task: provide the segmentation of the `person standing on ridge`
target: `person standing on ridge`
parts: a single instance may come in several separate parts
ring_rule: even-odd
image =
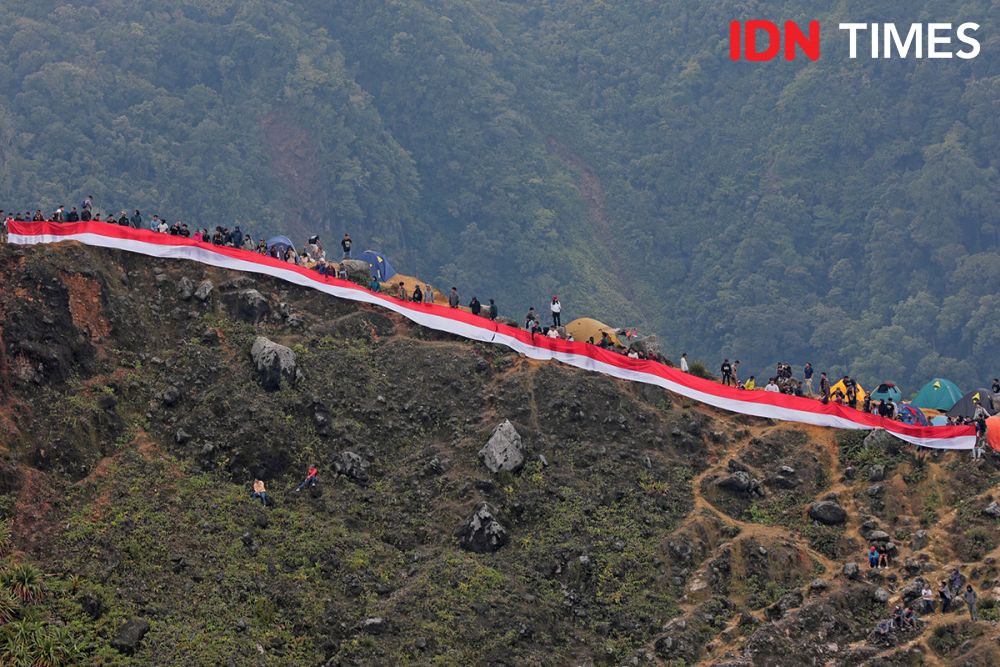
[[[482,309],[482,305],[476,296],[473,296],[469,304],[470,311],[472,314],[477,316],[480,315]]]
[[[976,607],[977,599],[977,595],[971,585],[967,585],[963,596],[968,608],[971,620],[974,621],[978,621],[978,616]]]
[[[86,222],[92,219],[91,208],[83,208],[80,213],[80,221]]]
[[[537,316],[535,310],[533,306],[530,306],[525,318],[525,329],[530,331],[533,327],[533,323],[537,321]]]
[[[76,208],[72,206],[70,213],[66,217],[66,222],[70,223],[79,222],[79,216]]]
[[[830,395],[830,385],[827,376],[826,372],[821,372],[820,381],[820,400],[824,403],[828,403]]]
[[[557,327],[561,326],[561,304],[557,296],[553,295],[550,308],[552,318],[553,326]]]
[[[740,381],[738,372],[739,366],[741,362],[738,359],[733,362],[732,367],[732,382],[733,386],[740,386]]]
[[[343,253],[343,259],[350,259],[351,255],[352,240],[348,233],[345,233],[343,238],[341,242]]]
[[[491,298],[489,301],[489,307],[488,312],[490,320],[495,321],[498,316],[498,308],[495,303],[494,299]]]
[[[732,366],[728,358],[725,358],[721,366],[722,383],[727,386],[729,386],[731,381],[732,375]]]
[[[810,362],[806,362],[803,369],[803,383],[808,397],[814,397],[813,382],[812,383],[813,376],[813,369]]]
[[[424,294],[424,302],[430,304],[434,303],[434,294],[432,286],[429,283],[424,285],[423,296]]]
[[[460,297],[458,292],[457,287],[453,286],[450,291],[448,298],[449,307],[455,309],[459,308],[460,301]]]
[[[686,353],[687,352],[683,352],[680,358],[680,370],[685,373],[689,373],[690,369],[687,358]]]
[[[412,297],[412,301],[416,303],[422,303],[424,296],[419,283],[415,287]]]

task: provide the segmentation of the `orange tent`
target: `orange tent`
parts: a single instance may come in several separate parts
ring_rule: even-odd
[[[987,439],[989,447],[998,452],[1000,452],[1000,415],[990,417],[986,420],[987,430]]]

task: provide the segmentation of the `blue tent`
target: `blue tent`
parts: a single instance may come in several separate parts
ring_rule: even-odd
[[[940,415],[934,417],[931,421],[932,426],[943,426],[947,425],[948,421],[948,417],[944,415]]]
[[[290,239],[286,236],[275,236],[267,240],[268,254],[283,259],[289,248],[294,249],[294,245]]]
[[[891,399],[898,404],[902,399],[902,395],[900,389],[894,384],[890,382],[885,382],[877,386],[875,390],[870,393],[871,400],[874,401],[878,400],[883,401]]]
[[[368,262],[370,266],[371,276],[381,282],[385,282],[392,278],[397,272],[386,257],[382,253],[371,250],[366,250],[359,255],[358,259]]]
[[[909,405],[905,405],[900,408],[898,413],[901,419],[904,423],[912,425],[929,426],[930,424],[922,411],[918,408]]]

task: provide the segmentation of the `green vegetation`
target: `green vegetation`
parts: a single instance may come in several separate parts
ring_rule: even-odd
[[[733,0],[717,3],[444,2],[346,3],[141,0],[90,5],[41,0],[0,7],[0,85],[5,92],[0,108],[3,207],[21,210],[76,204],[91,193],[103,211],[134,207],[202,227],[235,220],[256,232],[322,233],[329,242],[349,230],[361,245],[383,249],[400,269],[481,297],[496,296],[504,314],[517,315],[549,294],[560,293],[569,315],[584,314],[661,333],[673,356],[683,349],[713,368],[721,354],[741,357],[745,374],[764,375],[779,358],[873,382],[891,378],[910,390],[936,374],[973,386],[992,357],[992,329],[1000,301],[991,286],[1000,278],[1000,136],[994,128],[997,82],[988,59],[867,61],[834,57],[766,67],[728,61],[725,37],[728,21],[762,15],[833,24],[860,7],[818,9],[787,0],[767,0],[752,10]],[[882,18],[982,19],[990,10],[985,0],[963,0],[946,8],[930,0],[889,0],[878,5]]]

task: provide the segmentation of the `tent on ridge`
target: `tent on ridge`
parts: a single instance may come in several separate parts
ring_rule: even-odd
[[[911,405],[905,405],[899,408],[898,414],[902,422],[908,424],[912,425],[929,426],[930,424],[923,412],[918,408]]]
[[[358,256],[358,259],[369,263],[372,278],[376,278],[380,282],[385,282],[395,276],[397,272],[387,258],[381,252],[370,250],[366,250]]]
[[[941,378],[934,378],[922,387],[912,402],[913,406],[917,407],[948,411],[963,397],[959,387],[949,380]]]
[[[831,401],[837,390],[840,389],[843,393],[845,397],[845,402],[846,404],[847,388],[842,378],[830,387],[830,391]],[[858,383],[856,383],[857,393],[857,400],[859,405],[862,404],[867,394],[863,387]]]
[[[1000,415],[989,417],[986,421],[987,430],[986,434],[989,447],[995,451],[1000,452]]]
[[[579,318],[566,325],[566,330],[568,334],[573,336],[576,341],[585,342],[590,338],[593,337],[595,343],[599,343],[602,338],[602,332],[606,332],[613,343],[620,346],[622,344],[616,334],[615,329],[593,318]]]
[[[980,388],[967,393],[946,413],[950,416],[967,417],[975,417],[976,405],[979,404],[991,415],[995,412],[992,405],[991,393],[988,389]]]
[[[883,401],[890,399],[898,404],[902,399],[902,394],[898,386],[890,382],[882,382],[870,395],[872,401]]]
[[[290,239],[286,236],[276,236],[271,238],[267,242],[268,254],[272,256],[276,256],[283,259],[289,248],[294,249],[294,245]]]

